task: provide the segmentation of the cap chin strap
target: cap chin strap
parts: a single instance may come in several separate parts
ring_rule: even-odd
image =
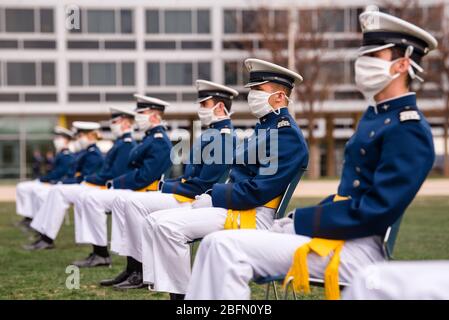
[[[408,58],[409,58],[410,64],[408,71],[409,74],[412,79],[416,79],[420,81],[420,82],[424,82],[424,79],[417,75],[414,70],[413,68],[417,69],[418,72],[424,72],[424,69],[420,66],[413,60],[409,57],[413,54],[414,48],[413,46],[408,46],[405,53],[405,57]]]

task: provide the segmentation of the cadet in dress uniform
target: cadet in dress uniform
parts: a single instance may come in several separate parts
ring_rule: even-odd
[[[142,141],[132,149],[127,162],[129,170],[125,173],[108,181],[107,184],[108,190],[95,190],[80,197],[75,204],[75,208],[80,223],[76,224],[76,243],[89,244],[94,245],[94,252],[85,259],[73,262],[76,266],[83,267],[105,266],[110,265],[111,261],[107,246],[107,226],[105,212],[111,212],[113,201],[120,195],[127,197],[131,195],[133,191],[157,191],[162,176],[171,166],[170,154],[171,150],[171,141],[167,135],[165,127],[162,122],[162,116],[168,103],[159,99],[135,94],[137,105],[135,120],[138,130],[145,135]]]
[[[339,299],[338,279],[350,283],[354,274],[361,268],[384,259],[381,248],[381,239],[388,227],[400,218],[418,191],[432,167],[434,160],[434,147],[430,127],[416,104],[415,93],[408,92],[409,81],[417,77],[420,58],[436,47],[437,42],[430,34],[414,25],[387,14],[371,11],[366,11],[359,16],[363,31],[363,46],[355,63],[356,84],[367,99],[376,101],[363,115],[353,136],[346,145],[343,171],[337,195],[330,196],[316,206],[294,210],[293,220],[287,217],[278,221],[271,231],[218,232],[205,238],[201,244],[193,269],[193,274],[186,298],[191,299],[250,299],[249,281],[255,276],[287,274],[287,278],[293,277],[293,283],[297,291],[310,292],[308,276],[324,279],[327,299]]]
[[[343,292],[342,298],[346,300],[442,300],[449,300],[449,260],[434,260],[430,261],[394,261],[372,265],[365,268],[355,276],[350,287]]]
[[[145,222],[144,218],[153,212],[160,210],[174,208],[189,208],[196,195],[204,193],[227,174],[233,160],[235,141],[235,136],[230,117],[230,111],[233,99],[238,95],[237,91],[223,85],[203,80],[196,80],[199,107],[198,114],[203,126],[208,128],[198,139],[190,154],[190,162],[186,165],[184,174],[180,178],[163,181],[159,186],[160,192],[142,193],[135,193],[125,196],[117,197],[113,204],[112,215],[112,221],[113,229],[111,241],[111,250],[123,256],[127,256],[127,268],[114,279],[102,281],[101,284],[122,289],[139,288],[144,286],[142,279],[141,252],[141,225]]]
[[[75,121],[72,126],[77,130],[78,141],[82,150],[77,156],[74,175],[61,180],[61,184],[55,185],[50,188],[44,193],[35,194],[35,196],[45,198],[45,200],[36,213],[30,226],[41,235],[33,244],[24,247],[28,250],[50,249],[54,248],[53,240],[55,239],[64,218],[65,208],[60,215],[58,210],[62,204],[61,201],[56,201],[61,197],[56,197],[64,187],[73,184],[78,184],[82,182],[85,177],[98,171],[103,164],[103,156],[97,146],[99,124],[94,122],[87,122]]]
[[[32,205],[32,195],[33,189],[39,188],[43,188],[43,184],[54,184],[63,179],[68,175],[74,163],[74,156],[70,151],[68,147],[70,142],[73,137],[73,133],[72,131],[62,127],[55,127],[54,132],[54,137],[53,142],[56,152],[53,168],[49,173],[35,180],[31,181],[20,182],[16,187],[16,212],[24,218],[20,224],[25,227],[29,227],[34,213]]]
[[[212,232],[225,229],[269,229],[273,222],[273,215],[286,188],[295,174],[308,164],[308,152],[306,143],[300,130],[295,121],[290,115],[287,107],[291,91],[295,85],[301,82],[302,78],[299,74],[274,64],[256,59],[247,59],[245,63],[250,73],[248,102],[252,114],[259,119],[253,136],[237,150],[235,162],[231,170],[229,183],[216,183],[209,192],[197,197],[191,208],[157,211],[146,217],[147,223],[142,226],[143,238],[142,254],[143,262],[144,282],[152,284],[155,291],[170,292],[175,300],[186,292],[190,276],[190,249],[187,242],[196,239],[201,238]],[[263,158],[264,150],[267,156]]]
[[[78,197],[82,197],[84,192],[88,192],[95,189],[104,188],[107,181],[125,173],[129,170],[127,163],[130,152],[136,144],[131,136],[133,124],[134,113],[130,110],[118,108],[111,108],[111,121],[110,126],[112,132],[116,138],[113,146],[108,152],[101,170],[96,173],[86,176],[80,184],[64,184],[58,185],[51,189],[44,203],[39,210],[38,215],[42,215],[40,222],[46,225],[39,226],[39,230],[53,239],[57,236],[67,209],[69,208],[70,204],[75,203]],[[75,223],[81,224],[75,207]]]

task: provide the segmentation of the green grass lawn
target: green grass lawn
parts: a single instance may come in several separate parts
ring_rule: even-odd
[[[113,256],[113,268],[81,269],[81,288],[77,290],[70,290],[66,288],[65,283],[67,275],[64,270],[74,259],[83,258],[91,251],[89,246],[78,246],[74,244],[73,224],[69,226],[64,225],[56,242],[57,249],[40,252],[27,252],[22,249],[22,245],[29,242],[28,236],[12,225],[21,219],[15,214],[15,203],[0,203],[0,299],[168,299],[167,294],[155,293],[144,290],[117,291],[110,288],[103,288],[97,285],[99,280],[118,274],[123,269],[125,261],[122,257]],[[426,259],[449,259],[449,198],[423,197],[415,200],[407,212],[402,224],[395,251],[395,258],[400,260],[409,259],[419,260]],[[319,199],[295,199],[290,207],[304,206],[316,203]],[[253,285],[253,298],[258,299],[264,298],[264,287]],[[321,288],[314,288],[311,295],[303,298],[310,299],[319,299],[323,297]]]

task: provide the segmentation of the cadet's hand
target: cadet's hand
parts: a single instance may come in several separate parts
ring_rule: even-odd
[[[288,217],[284,217],[284,218],[274,220],[272,227],[268,230],[272,232],[283,233],[292,233],[291,230],[293,225],[293,221],[292,219]]]
[[[192,202],[192,208],[196,209],[199,208],[213,207],[212,203],[212,199],[210,195],[208,194],[203,194],[195,196],[195,200],[196,201]]]

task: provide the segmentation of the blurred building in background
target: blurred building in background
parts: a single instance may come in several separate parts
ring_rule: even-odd
[[[246,106],[246,91],[243,87],[247,76],[242,63],[244,58],[251,56],[269,59],[297,69],[308,79],[313,63],[298,57],[297,53],[319,47],[317,63],[320,67],[312,84],[326,89],[318,89],[313,108],[308,106],[303,96],[309,96],[307,91],[296,93],[293,107],[298,122],[310,140],[309,130],[313,130],[312,138],[316,147],[315,169],[318,175],[337,176],[340,172],[344,144],[353,132],[359,117],[367,106],[354,86],[353,65],[361,38],[358,16],[371,1],[342,0],[335,3],[319,0],[313,1],[179,0],[150,1],[132,0],[1,0],[0,5],[0,178],[24,178],[31,175],[31,162],[35,150],[45,153],[51,146],[51,130],[55,124],[69,126],[73,120],[106,120],[109,106],[134,106],[132,94],[138,92],[170,101],[173,105],[166,111],[170,129],[182,128],[192,133],[192,121],[196,119],[194,80],[201,78],[233,86],[241,93],[234,105],[234,123],[247,135],[255,123]],[[419,104],[432,123],[438,155],[437,166],[442,168],[444,148],[444,130],[447,104],[439,84],[428,81],[419,91]],[[447,6],[439,1],[420,1],[416,7],[409,6],[408,13],[425,18],[428,22],[424,28],[438,34],[442,29],[442,21],[435,18],[441,13],[446,17]],[[66,27],[67,15],[73,15],[74,4],[79,7],[80,28],[70,30]],[[314,43],[300,42],[296,37],[311,30],[320,38]],[[432,65],[438,55],[430,55],[423,64],[425,69],[439,69],[437,65]],[[388,11],[388,3],[373,2]]]

